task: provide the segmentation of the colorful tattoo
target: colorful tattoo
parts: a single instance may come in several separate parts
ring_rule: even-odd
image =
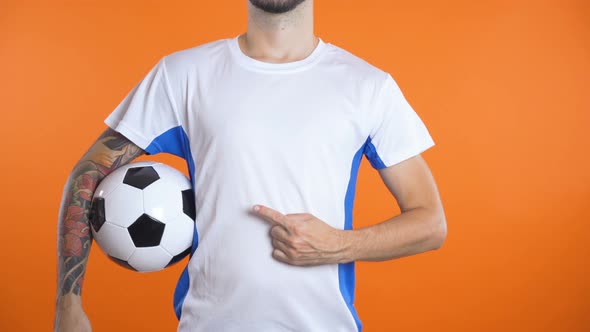
[[[92,234],[89,227],[89,216],[92,197],[99,182],[111,172],[117,168],[128,163],[145,152],[119,133],[109,128],[101,134],[101,135],[75,166],[71,173],[65,186],[59,215],[58,236],[58,296],[72,293],[77,295],[81,295],[86,265],[92,242]]]

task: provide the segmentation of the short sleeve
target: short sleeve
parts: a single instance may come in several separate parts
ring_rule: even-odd
[[[134,87],[104,121],[112,129],[120,133],[149,154],[154,154],[162,152],[172,152],[183,142],[176,142],[178,128],[181,128],[174,98],[168,80],[165,63],[165,57],[162,57]]]
[[[365,147],[364,153],[373,168],[379,169],[394,165],[421,153],[435,144],[425,125],[418,115],[410,105],[391,75],[388,72],[385,81],[378,87],[371,103],[372,107],[368,110],[369,134]]]

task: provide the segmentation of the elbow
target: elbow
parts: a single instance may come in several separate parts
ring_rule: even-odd
[[[431,233],[430,237],[432,246],[432,250],[437,250],[441,248],[446,239],[447,235],[447,227],[446,218],[444,212],[440,212],[435,215],[432,220],[431,227],[430,226]]]

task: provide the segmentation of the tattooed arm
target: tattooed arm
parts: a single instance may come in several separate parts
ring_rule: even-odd
[[[125,165],[146,152],[121,135],[108,127],[100,136],[76,164],[69,176],[64,188],[58,222],[57,242],[58,252],[58,279],[54,327],[55,331],[91,331],[90,324],[82,308],[81,296],[86,266],[92,242],[92,234],[89,227],[89,216],[91,201],[95,190],[99,182],[118,167]]]

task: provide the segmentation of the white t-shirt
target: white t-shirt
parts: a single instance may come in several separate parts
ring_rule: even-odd
[[[302,60],[286,63],[263,62],[247,56],[239,49],[237,36],[210,42],[163,56],[105,120],[106,124],[126,137],[150,154],[165,152],[185,158],[195,193],[196,223],[192,253],[174,291],[174,308],[179,320],[178,331],[271,332],[289,331],[334,332],[361,331],[361,323],[354,307],[355,274],[354,263],[313,266],[293,266],[275,260],[271,255],[270,224],[250,212],[253,204],[262,204],[286,214],[309,212],[337,229],[352,229],[352,211],[358,167],[363,154],[375,169],[391,166],[418,154],[435,145],[427,128],[406,100],[392,76],[345,50],[321,39],[311,54]]]

